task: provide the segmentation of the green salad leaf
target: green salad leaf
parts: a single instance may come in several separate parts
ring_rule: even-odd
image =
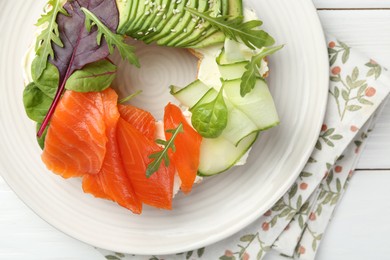
[[[174,153],[176,148],[175,149],[174,141],[179,133],[184,132],[182,123],[180,123],[177,128],[173,129],[166,130],[166,132],[168,132],[172,133],[172,135],[170,139],[166,141],[167,140],[162,140],[160,139],[156,140],[157,143],[164,146],[162,150],[152,154],[148,157],[153,160],[152,161],[147,167],[146,172],[146,176],[149,178],[153,173],[157,172],[163,160],[165,164],[167,166],[169,166],[170,162],[168,152],[170,148]]]
[[[254,87],[256,83],[256,78],[261,77],[259,73],[259,68],[260,70],[261,63],[265,57],[270,55],[283,48],[283,44],[279,46],[271,47],[265,47],[256,55],[252,57],[249,63],[245,66],[246,70],[243,75],[241,79],[240,90],[240,95],[243,97],[251,91]]]
[[[86,18],[85,23],[87,31],[90,32],[92,27],[96,25],[98,29],[97,40],[98,45],[100,45],[103,35],[107,43],[109,50],[112,55],[115,46],[117,48],[120,54],[123,59],[128,61],[135,66],[140,67],[140,64],[137,57],[134,52],[135,49],[134,46],[129,45],[124,42],[124,36],[119,34],[114,33],[101,22],[98,17],[97,17],[90,11],[82,6],[81,11],[85,13]]]
[[[223,32],[226,36],[231,38],[236,41],[240,40],[251,49],[260,48],[273,45],[275,42],[273,38],[266,32],[257,28],[263,24],[260,20],[254,20],[246,22],[243,22],[242,17],[237,17],[229,20],[229,16],[223,16],[213,17],[210,12],[200,12],[194,9],[186,7],[185,10],[202,19],[208,22],[214,27]]]
[[[87,32],[85,24],[85,16],[81,9],[83,7],[89,7],[99,19],[103,20],[108,28],[114,32],[117,27],[119,18],[117,6],[115,1],[93,0],[74,1],[67,0],[63,7],[67,11],[67,16],[60,12],[55,19],[58,25],[59,36],[63,43],[63,47],[56,44],[51,44],[55,55],[54,59],[49,59],[49,62],[56,66],[60,75],[60,79],[55,97],[51,106],[37,134],[40,137],[50,120],[60,100],[64,90],[67,79],[71,76],[74,71],[81,69],[86,65],[106,58],[109,54],[109,49],[106,42],[102,41],[101,45],[98,45],[95,40],[98,33],[97,28],[93,28],[91,32]]]
[[[46,67],[42,72],[40,76],[39,77],[36,73],[36,67],[39,66],[40,59],[38,55],[33,61],[31,66],[31,70],[32,78],[37,87],[45,94],[50,97],[53,98],[55,96],[59,82],[59,72],[57,68],[57,67],[50,63],[48,63]]]
[[[43,14],[37,21],[36,26],[46,26],[46,28],[38,35],[35,47],[35,51],[37,55],[37,59],[36,64],[34,68],[34,74],[39,78],[45,69],[48,63],[48,58],[54,59],[55,57],[54,52],[52,46],[52,42],[61,47],[63,47],[63,44],[60,38],[58,26],[56,20],[58,12],[68,16],[68,14],[62,6],[62,0],[49,0],[47,4],[51,6],[51,8],[48,12]]]
[[[116,75],[117,67],[109,61],[105,59],[89,64],[85,66],[80,70],[76,70],[68,79],[65,86],[66,89],[75,91],[80,92],[95,92],[102,91],[110,86]]]
[[[36,122],[41,123],[45,117],[50,106],[53,100],[52,98],[48,96],[43,92],[42,93],[41,89],[33,82],[26,86],[23,92],[23,101],[26,113],[29,118]]]
[[[221,88],[218,94],[214,100],[208,103],[201,104],[194,107],[192,111],[192,115],[191,120],[193,126],[197,131],[201,135],[206,138],[217,138],[222,132],[226,128],[228,117],[228,111],[223,95],[223,88]]]

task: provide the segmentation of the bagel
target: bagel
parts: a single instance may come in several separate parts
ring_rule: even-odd
[[[136,1],[116,0],[119,11],[119,23],[117,31],[135,39],[150,43],[154,42],[160,45],[187,49],[198,60],[196,80],[185,87],[173,86],[166,90],[175,97],[189,125],[199,132],[196,127],[192,125],[192,113],[198,108],[211,102],[221,93],[226,106],[227,122],[225,127],[217,137],[203,137],[200,147],[200,153],[198,175],[194,182],[199,183],[203,177],[214,175],[226,171],[232,167],[245,164],[252,146],[258,137],[259,132],[277,125],[279,120],[275,106],[265,80],[269,73],[267,57],[263,57],[258,70],[259,77],[256,81],[251,92],[244,96],[240,95],[240,83],[244,72],[253,57],[260,53],[263,49],[251,49],[244,44],[225,37],[223,33],[201,19],[197,19],[193,22],[194,16],[188,12],[180,16],[175,17],[185,6],[194,8],[200,11],[208,11],[215,15],[229,15],[233,18],[242,15],[245,21],[258,20],[254,11],[242,8],[242,2],[238,0],[222,1],[218,0],[202,1],[174,1],[167,7],[168,11],[161,12],[164,8],[164,0],[150,1],[153,5],[149,8],[149,0],[139,1],[139,6],[134,6]],[[31,70],[32,63],[37,54],[33,43],[28,50],[22,63],[24,80],[26,86],[33,81]],[[165,139],[165,132],[162,120],[156,122],[156,132],[155,139]],[[178,192],[181,182],[176,171],[172,196]],[[36,38],[45,27],[41,26],[36,31],[34,43]],[[223,4],[229,3],[230,7]]]

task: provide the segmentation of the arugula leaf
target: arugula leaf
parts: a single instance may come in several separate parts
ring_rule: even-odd
[[[128,101],[142,93],[142,90],[140,90],[136,91],[135,93],[133,93],[126,97],[119,100],[118,103],[122,104]]]
[[[223,97],[223,88],[221,88],[217,96],[213,101],[196,106],[192,111],[192,115],[191,120],[193,126],[197,131],[201,135],[206,138],[215,138],[219,136],[226,127],[227,123],[228,114],[228,110]]]
[[[43,121],[46,114],[52,102],[52,99],[39,89],[37,85],[33,82],[26,86],[23,92],[23,101],[26,113],[29,118],[36,122],[40,123]]]
[[[114,33],[109,29],[90,11],[83,7],[81,9],[84,13],[86,17],[85,23],[87,31],[91,31],[92,26],[96,25],[98,29],[97,40],[99,46],[103,35],[108,45],[108,47],[111,54],[112,54],[116,46],[122,58],[123,59],[128,61],[135,66],[140,67],[140,64],[134,52],[135,49],[134,46],[129,45],[124,42],[124,36],[119,34]]]
[[[58,25],[56,21],[57,14],[61,13],[64,15],[68,15],[67,11],[62,7],[62,0],[49,0],[47,4],[51,6],[51,8],[48,12],[43,14],[37,21],[36,26],[44,26],[47,22],[47,27],[38,36],[36,41],[35,50],[37,57],[36,65],[34,69],[34,74],[39,78],[43,72],[47,65],[48,61],[48,57],[55,58],[54,52],[52,46],[52,42],[61,47],[63,47],[63,44],[60,38],[59,33]]]
[[[210,12],[200,12],[196,10],[191,8],[185,7],[185,10],[188,11],[194,15],[199,17],[210,23],[212,26],[217,28],[227,36],[231,38],[236,41],[240,40],[251,49],[260,48],[273,45],[275,42],[273,38],[269,34],[262,30],[257,29],[257,27],[261,26],[262,22],[258,20],[254,20],[246,22],[242,22],[242,17],[238,17],[228,20],[229,16],[224,16],[212,17]]]
[[[166,132],[168,132],[172,133],[172,135],[170,139],[166,141],[160,139],[156,140],[157,143],[162,145],[165,147],[162,150],[152,154],[148,158],[153,159],[151,163],[148,164],[146,171],[146,177],[148,178],[154,173],[158,171],[163,160],[165,164],[167,166],[169,166],[170,162],[168,151],[169,149],[172,149],[173,152],[175,152],[175,148],[174,141],[176,137],[179,133],[183,132],[183,127],[182,123],[180,123],[177,128],[173,129],[166,130]]]
[[[40,76],[38,78],[38,75],[34,72],[36,71],[36,67],[39,66],[40,58],[37,56],[33,61],[31,67],[32,78],[38,88],[45,94],[53,99],[56,93],[58,84],[59,84],[59,74],[58,70],[53,64],[49,63],[47,65]]]
[[[279,46],[267,48],[266,47],[261,50],[258,54],[252,57],[249,63],[245,66],[246,70],[243,75],[241,79],[240,90],[240,95],[243,97],[251,91],[254,87],[256,83],[256,78],[261,77],[260,73],[259,75],[259,71],[261,64],[262,60],[267,56],[272,54],[281,49],[285,45],[281,45]]]
[[[117,67],[108,60],[102,60],[86,65],[80,70],[76,70],[68,79],[65,86],[66,89],[75,91],[80,92],[94,92],[102,91],[110,86],[116,75]]]
[[[95,62],[106,58],[109,54],[109,50],[106,42],[104,40],[99,46],[96,42],[96,38],[98,33],[95,27],[89,33],[85,27],[85,16],[80,7],[86,7],[94,13],[100,20],[104,21],[106,26],[113,31],[117,28],[119,21],[119,14],[115,1],[97,0],[79,0],[77,1],[67,1],[64,6],[68,16],[58,12],[57,21],[60,37],[63,43],[63,48],[55,44],[52,45],[55,55],[54,59],[50,59],[50,62],[58,68],[60,78],[56,94],[52,104],[37,134],[39,136],[42,134],[56,108],[64,90],[67,79],[71,76],[73,72],[82,68],[87,64]]]

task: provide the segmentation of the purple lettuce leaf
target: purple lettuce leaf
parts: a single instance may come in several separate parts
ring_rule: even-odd
[[[41,136],[53,113],[63,93],[66,81],[74,71],[82,68],[87,64],[101,60],[105,58],[109,55],[109,50],[104,38],[99,46],[96,41],[97,33],[97,28],[94,26],[90,32],[86,30],[84,13],[80,10],[82,6],[93,12],[111,31],[116,31],[119,21],[119,15],[115,0],[68,0],[64,7],[70,16],[66,16],[60,13],[57,17],[57,23],[59,28],[61,40],[65,47],[60,47],[54,44],[53,48],[56,58],[49,61],[58,68],[60,77],[59,85],[54,99],[37,135]]]

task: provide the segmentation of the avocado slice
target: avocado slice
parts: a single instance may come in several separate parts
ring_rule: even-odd
[[[184,8],[188,2],[192,2],[195,0],[176,0],[175,4],[176,4],[175,8],[173,9],[172,14],[168,19],[168,21],[164,27],[161,31],[161,32],[150,38],[147,42],[156,42],[162,38],[163,38],[175,32],[174,30],[175,30],[176,25],[180,23],[185,13]]]
[[[121,34],[124,34],[126,30],[124,26],[129,18],[130,14],[131,4],[132,6],[132,1],[130,1],[116,0],[117,7],[119,12],[119,23],[117,28],[117,32]]]
[[[226,37],[225,37],[224,33],[220,32],[221,31],[217,31],[197,43],[188,47],[188,48],[192,48],[194,49],[199,48],[203,48],[212,45],[224,42]]]
[[[146,12],[149,11],[150,7],[149,4],[149,0],[138,0],[138,4],[137,9],[135,13],[135,17],[131,20],[131,23],[128,23],[127,26],[126,30],[126,34],[130,34],[138,29],[137,28],[136,26],[135,26],[139,20],[146,16]]]
[[[198,37],[191,37],[189,38],[185,41],[178,44],[177,46],[182,47],[197,46],[201,46],[205,47],[205,46],[214,44],[211,40],[216,40],[215,44],[216,43],[218,43],[223,41],[220,34],[215,35],[213,34],[219,31],[208,23],[209,22],[205,22],[204,25],[205,27],[207,24],[206,30],[201,32],[201,33],[200,37],[197,33],[193,35]],[[220,10],[223,12],[224,9],[226,13],[226,7],[223,6],[227,4],[228,6],[227,10],[228,10],[229,19],[233,19],[233,18],[242,16],[243,14],[243,7],[242,0],[227,0],[227,2],[222,2],[222,6]],[[207,45],[201,43],[204,39],[208,39],[207,41]],[[215,16],[219,14],[217,13],[216,12]],[[214,37],[209,36],[214,35]]]
[[[229,0],[222,0],[222,6],[221,10],[222,9],[221,11],[223,16],[225,16],[229,14]]]
[[[217,43],[223,42],[224,38],[219,31],[206,21],[197,21],[193,17],[190,12],[183,11],[185,6],[196,9],[201,12],[211,11],[213,16],[228,14],[232,19],[243,14],[243,5],[242,0],[135,0],[129,1],[117,0],[118,8],[120,12],[120,22],[118,28],[118,32],[123,33],[135,38],[143,41],[148,44],[155,41],[160,45],[179,47],[189,47],[198,48],[203,47]]]
[[[243,16],[243,1],[241,0],[227,0],[229,1],[228,6],[228,15],[233,18],[241,16],[242,18]]]
[[[146,19],[139,22],[140,27],[134,29],[129,35],[136,39],[144,41],[144,38],[146,38],[146,36],[158,33],[158,30],[162,31],[160,26],[158,29],[156,25],[160,24],[164,19],[169,11],[171,2],[173,3],[176,0],[159,0],[154,2],[155,4],[154,5],[155,9],[152,9],[150,13],[146,15]]]
[[[153,28],[153,30],[149,33],[145,35],[140,35],[142,36],[138,39],[143,41],[148,44],[152,42],[149,39],[160,33],[165,27],[173,13],[173,11],[176,7],[177,6],[176,1],[179,1],[177,0],[163,0],[162,3],[161,8],[157,13],[155,19],[154,18],[148,26],[149,28]]]
[[[201,37],[198,38],[193,41],[188,43],[188,45],[195,46],[202,42],[204,40],[208,38],[208,39],[207,45],[203,44],[200,44],[204,47],[210,45],[219,43],[224,40],[225,37],[222,38],[224,39],[218,38],[217,42],[212,42],[212,38],[213,39],[217,40],[217,38],[216,37],[212,37],[210,38],[208,37],[218,32],[219,32],[219,30],[213,27],[212,27],[206,31],[206,33],[203,32]],[[217,1],[219,2],[214,2],[215,6],[212,8],[216,11],[213,11],[213,16],[216,16],[221,14],[222,5],[222,1]]]
[[[132,23],[136,18],[137,13],[136,12],[138,8],[138,5],[139,1],[127,1],[131,3],[131,8],[130,6],[129,14],[128,18],[123,27],[125,34],[127,34],[128,29],[131,25]]]
[[[187,48],[190,44],[206,34],[208,30],[212,28],[210,24],[208,22],[204,22],[201,26],[199,29],[199,27],[194,30],[191,36],[187,37],[187,39],[184,39],[180,42],[176,44],[176,46],[184,48]],[[198,24],[197,26],[199,26]]]
[[[187,46],[191,46],[195,45],[199,43],[210,36],[211,35],[219,31],[219,30],[215,28],[210,25],[209,29],[208,29],[204,32],[203,32],[201,36],[196,39],[192,41],[187,43]]]
[[[156,18],[157,14],[161,11],[163,2],[165,2],[162,0],[148,0],[147,2],[148,8],[146,8],[141,19],[135,21],[133,33],[131,34],[136,34],[135,37],[139,38],[141,34],[142,35],[148,34],[154,29],[151,25],[152,21]]]
[[[141,38],[145,43],[149,44],[153,42],[154,42],[154,38],[159,36],[159,34],[163,32],[161,31],[167,30],[167,25],[174,14],[174,10],[176,10],[178,5],[177,2],[179,0],[170,0],[170,1],[169,5],[164,5],[163,13],[162,13],[160,21],[155,27],[156,29],[155,31]]]
[[[157,33],[158,31],[157,25],[161,22],[166,15],[169,9],[169,5],[175,0],[159,0],[159,4],[157,4],[153,14],[147,19],[145,21],[141,28],[139,30],[136,36],[137,38],[142,39],[146,37],[148,35]],[[161,30],[162,28],[158,29]]]
[[[172,29],[170,34],[164,37],[157,41],[157,44],[162,45],[169,45],[169,42],[184,34],[188,31],[185,30],[190,23],[192,19],[192,15],[188,12],[183,10],[184,15],[180,18],[178,24]],[[186,6],[187,7],[196,9],[199,1],[190,1],[188,0]]]
[[[222,14],[222,0],[213,0],[212,2],[212,6],[209,8],[213,10],[212,13],[215,16]]]
[[[197,27],[196,28],[190,36],[185,38],[181,41],[176,44],[176,46],[185,48],[189,46],[192,42],[205,35],[210,28],[211,30],[211,26],[210,23],[206,21],[202,22],[200,19],[199,21],[195,27]],[[221,0],[212,0],[211,5],[209,5],[209,7],[207,11],[211,11],[211,15],[213,16],[217,16],[219,11],[221,11]]]
[[[196,28],[197,24],[197,20],[191,16],[191,18],[190,22],[185,29],[186,33],[184,33],[180,36],[175,39],[174,39],[167,44],[167,46],[177,46],[178,43],[192,35],[192,34]],[[197,10],[200,12],[204,12],[208,10],[209,6],[209,1],[199,1],[199,3],[197,7]]]

